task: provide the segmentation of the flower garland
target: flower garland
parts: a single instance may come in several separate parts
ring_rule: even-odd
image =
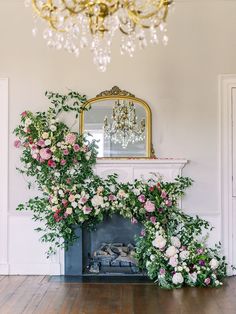
[[[17,137],[14,143],[15,147],[22,148],[21,160],[23,167],[18,170],[29,178],[34,178],[38,188],[42,192],[42,196],[30,199],[26,204],[20,204],[16,210],[31,210],[35,221],[43,222],[44,226],[35,230],[44,232],[41,240],[52,244],[47,252],[48,256],[56,251],[60,247],[67,248],[76,241],[75,228],[81,226],[88,228],[92,228],[106,216],[118,213],[124,217],[130,219],[132,223],[142,222],[143,228],[140,236],[136,240],[136,257],[139,267],[147,272],[148,276],[163,288],[178,288],[184,285],[217,287],[222,285],[222,280],[226,274],[226,267],[225,258],[221,256],[219,246],[208,248],[203,238],[201,238],[202,229],[209,229],[209,223],[197,217],[192,217],[183,213],[178,207],[178,201],[184,194],[185,189],[192,184],[191,178],[177,177],[174,182],[164,182],[158,177],[154,177],[146,181],[142,180],[136,180],[132,183],[117,183],[117,175],[113,174],[104,179],[94,174],[93,169],[96,162],[97,150],[96,140],[88,140],[88,136],[72,132],[69,127],[59,120],[59,113],[71,111],[77,116],[83,110],[86,97],[76,92],[71,92],[67,95],[61,95],[57,93],[47,92],[46,95],[52,104],[48,111],[33,113],[27,110],[21,114],[21,123],[14,131]]]

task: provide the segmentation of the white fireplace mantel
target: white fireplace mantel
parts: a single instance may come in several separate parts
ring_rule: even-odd
[[[162,176],[163,180],[168,181],[173,181],[177,176],[182,174],[182,170],[188,161],[185,159],[98,159],[95,169],[96,174],[104,177],[108,175],[113,173],[117,173],[119,181],[124,182],[130,181],[131,182],[135,179],[139,179],[143,176],[146,180],[153,172]]]

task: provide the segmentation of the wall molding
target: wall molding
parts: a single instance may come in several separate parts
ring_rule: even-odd
[[[219,145],[219,190],[220,202],[222,218],[221,222],[222,228],[222,242],[224,254],[226,256],[228,264],[228,274],[232,275],[236,273],[231,270],[231,265],[234,265],[236,261],[235,258],[236,253],[235,244],[233,240],[236,218],[233,207],[232,186],[233,182],[232,181],[232,132],[232,89],[236,87],[236,74],[234,75],[220,75],[219,78]]]
[[[0,105],[1,109],[0,122],[0,175],[0,274],[9,274],[8,257],[8,78],[0,78]]]

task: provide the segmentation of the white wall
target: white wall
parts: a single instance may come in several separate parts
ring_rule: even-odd
[[[224,0],[176,0],[176,11],[168,20],[169,46],[148,47],[145,51],[138,51],[134,58],[120,56],[118,45],[114,45],[112,63],[105,74],[98,72],[92,63],[90,52],[84,50],[78,60],[66,53],[48,49],[40,33],[35,40],[30,33],[33,26],[31,10],[24,8],[23,1],[17,0],[0,0],[0,77],[9,77],[9,111],[10,119],[9,130],[12,131],[19,121],[19,115],[24,109],[41,110],[47,108],[47,101],[44,95],[45,90],[52,90],[63,92],[68,88],[75,89],[92,97],[101,91],[116,85],[128,90],[149,103],[153,113],[153,143],[158,157],[182,157],[192,161],[184,170],[184,174],[193,178],[195,182],[183,202],[184,210],[213,219],[218,226],[218,235],[220,239],[220,211],[218,187],[218,104],[217,75],[225,73],[236,73],[236,1]],[[32,246],[29,238],[36,243],[38,235],[32,232],[28,213],[24,214],[14,212],[17,204],[26,200],[34,193],[27,190],[24,178],[16,173],[15,166],[19,164],[19,153],[11,146],[15,136],[10,135],[9,168],[9,216],[10,226],[9,233],[10,241],[9,260],[13,263],[24,263],[24,250],[29,252]],[[43,247],[30,257],[34,263],[45,263],[45,272],[48,268],[48,261],[42,257]],[[17,251],[20,245],[24,246],[22,253]],[[20,214],[20,223],[14,224]],[[20,234],[23,229],[27,236]]]

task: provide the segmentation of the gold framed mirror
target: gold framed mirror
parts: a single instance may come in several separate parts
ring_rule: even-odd
[[[85,132],[90,134],[98,141],[98,157],[103,158],[150,158],[154,157],[152,146],[152,116],[150,107],[144,100],[137,98],[128,91],[122,90],[119,87],[115,86],[110,90],[101,92],[94,98],[88,100],[84,106],[91,109],[83,111],[80,115],[80,130],[81,134]]]

